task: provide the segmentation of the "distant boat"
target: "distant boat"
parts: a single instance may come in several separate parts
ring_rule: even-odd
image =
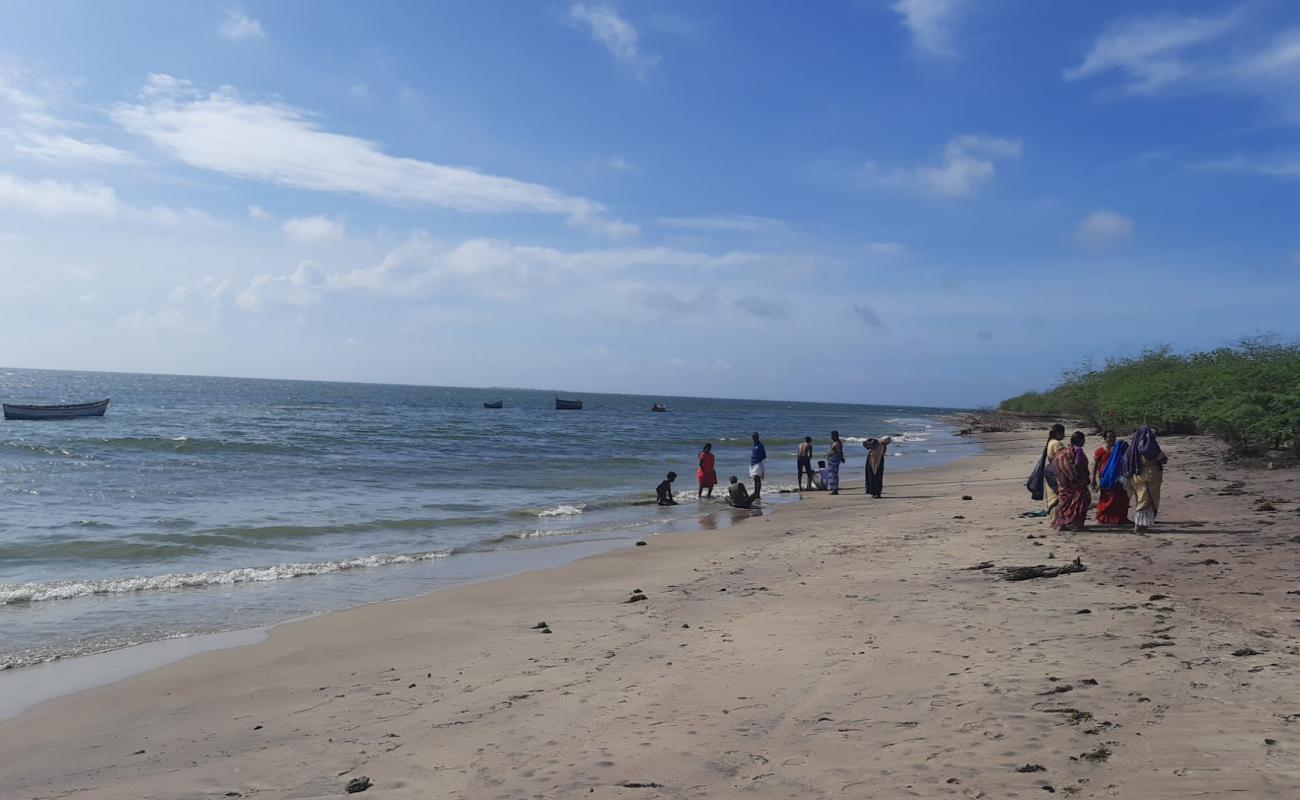
[[[54,405],[33,405],[3,404],[3,415],[6,420],[45,420],[103,416],[111,400],[107,398],[99,401],[76,404]]]
[[[483,402],[483,409],[502,409],[504,400],[496,400],[498,401]]]
[[[662,404],[657,403],[652,405],[651,410],[653,412],[667,412],[667,407]]]
[[[583,410],[583,400],[567,400],[556,398],[555,401],[555,410]]]

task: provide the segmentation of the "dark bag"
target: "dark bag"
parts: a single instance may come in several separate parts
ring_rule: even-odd
[[[1044,498],[1044,484],[1046,473],[1046,449],[1044,451],[1030,475],[1025,485],[1033,500],[1041,502]]]

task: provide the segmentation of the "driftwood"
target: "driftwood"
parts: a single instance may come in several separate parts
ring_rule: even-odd
[[[1020,581],[1041,578],[1047,578],[1084,571],[1088,568],[1077,557],[1073,561],[1057,566],[1038,565],[1034,566],[1016,566],[1004,567],[1002,571],[1003,579],[1009,581]]]

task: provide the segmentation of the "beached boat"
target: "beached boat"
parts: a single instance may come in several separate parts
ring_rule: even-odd
[[[666,412],[667,408],[665,405],[656,403],[652,405],[651,410],[653,412]]]
[[[487,401],[483,402],[483,409],[503,409],[503,400],[498,400],[496,401]]]
[[[583,410],[583,400],[567,400],[556,398],[555,401],[555,410]]]
[[[3,404],[3,415],[6,420],[45,420],[103,416],[111,400],[107,398],[99,401],[75,404],[53,405],[35,405]]]

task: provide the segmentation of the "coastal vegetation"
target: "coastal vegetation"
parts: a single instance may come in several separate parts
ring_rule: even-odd
[[[1003,412],[1077,418],[1096,428],[1126,431],[1146,423],[1166,433],[1206,433],[1223,439],[1235,453],[1289,449],[1295,456],[1300,438],[1300,344],[1282,342],[1275,336],[1256,336],[1209,352],[1175,353],[1169,345],[1150,348],[1137,355],[1110,359],[1101,368],[1088,362],[1065,373],[1059,385],[1045,392],[1030,392],[1004,401],[999,408]]]

